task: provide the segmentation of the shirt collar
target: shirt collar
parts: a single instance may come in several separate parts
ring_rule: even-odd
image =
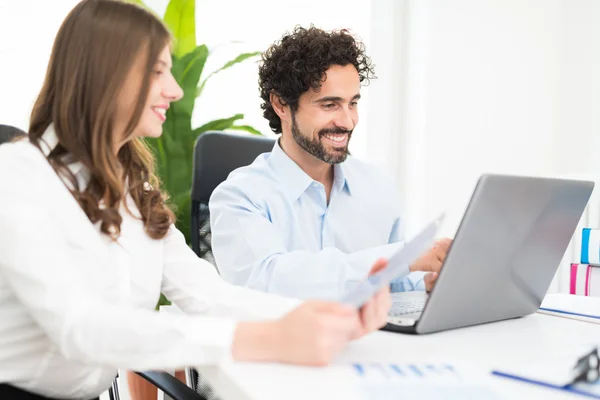
[[[46,157],[58,146],[59,140],[53,125],[51,123],[41,137],[39,143],[42,151]],[[68,168],[78,181],[80,188],[85,187],[89,179],[89,174],[83,164],[78,161],[74,161],[68,162],[71,156],[67,154],[65,162]]]
[[[348,174],[348,171],[344,164],[344,162],[334,165],[334,185],[340,192],[345,190],[349,195],[352,195],[350,184],[347,178]]]
[[[283,150],[280,146],[279,140],[277,140],[269,156],[268,161],[270,167],[278,176],[286,189],[286,193],[291,201],[297,200],[307,189],[315,181],[298,166]],[[334,165],[334,188],[339,191],[346,190],[351,196],[350,186],[348,182],[346,170],[344,171],[343,163]]]

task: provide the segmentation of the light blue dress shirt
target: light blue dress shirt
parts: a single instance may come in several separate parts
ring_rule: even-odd
[[[212,247],[218,269],[225,280],[233,284],[302,299],[338,299],[354,285],[366,278],[373,263],[380,257],[388,257],[403,245],[399,199],[395,193],[393,181],[376,168],[350,156],[342,163],[334,166],[334,181],[328,205],[324,186],[307,175],[276,143],[271,153],[262,154],[249,166],[238,169],[231,173],[227,180],[215,189],[209,203],[211,219]],[[396,279],[391,286],[392,291],[424,290],[423,272],[407,273]]]

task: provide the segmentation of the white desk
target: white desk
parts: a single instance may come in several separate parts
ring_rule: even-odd
[[[523,318],[458,329],[421,336],[380,332],[376,332],[351,344],[331,366],[323,368],[314,368],[267,364],[239,363],[225,364],[218,367],[202,367],[198,369],[224,400],[287,400],[324,399],[355,400],[367,398],[358,394],[359,379],[349,379],[348,364],[354,362],[417,363],[441,361],[469,365],[468,381],[488,385],[502,399],[572,399],[573,397],[561,392],[494,376],[488,373],[493,369],[518,363],[530,363],[543,358],[545,353],[567,346],[575,340],[587,342],[600,342],[600,325],[536,313]]]

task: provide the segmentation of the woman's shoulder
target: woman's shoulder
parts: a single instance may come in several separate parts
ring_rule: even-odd
[[[10,169],[17,169],[14,167],[34,167],[45,164],[49,165],[41,150],[39,149],[28,140],[25,138],[13,142],[5,143],[0,146],[0,166],[2,166],[1,172],[5,172],[7,168]]]
[[[9,191],[14,188],[35,185],[38,183],[43,183],[47,184],[56,181],[57,176],[53,169],[40,149],[33,145],[26,138],[15,142],[0,144],[0,186],[4,190]]]

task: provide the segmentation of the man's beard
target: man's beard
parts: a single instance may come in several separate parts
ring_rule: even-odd
[[[341,128],[329,128],[323,129],[318,132],[318,139],[313,139],[301,133],[297,124],[295,117],[295,113],[293,113],[291,131],[294,139],[298,145],[304,149],[304,150],[318,159],[330,164],[338,164],[344,162],[349,154],[348,147],[352,132]],[[347,134],[348,138],[346,146],[338,148],[333,147],[329,152],[321,140],[325,134]]]

